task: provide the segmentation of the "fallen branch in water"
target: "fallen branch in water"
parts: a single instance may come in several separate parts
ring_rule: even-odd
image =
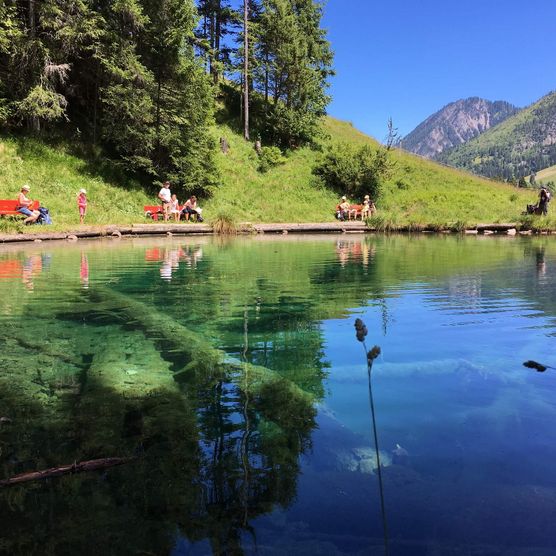
[[[22,483],[54,477],[56,477],[67,474],[99,470],[121,465],[131,461],[135,458],[122,458],[112,457],[85,461],[47,469],[42,471],[28,472],[20,474],[5,480],[0,480],[0,487],[6,487]]]

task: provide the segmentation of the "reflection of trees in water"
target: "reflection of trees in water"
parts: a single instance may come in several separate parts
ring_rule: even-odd
[[[199,392],[198,405],[202,452],[199,479],[203,493],[201,512],[196,521],[193,538],[210,538],[215,554],[239,553],[242,530],[254,533],[249,523],[255,517],[271,511],[275,505],[287,506],[295,496],[300,454],[309,446],[309,435],[314,426],[315,409],[293,398],[277,384],[262,389],[260,395],[252,397],[247,390],[241,390],[237,383],[250,378],[238,376],[233,383],[219,379],[206,383]]]

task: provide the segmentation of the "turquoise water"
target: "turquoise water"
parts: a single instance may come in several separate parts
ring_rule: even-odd
[[[556,367],[556,243],[552,238],[373,237],[343,236],[131,240],[0,248],[0,479],[80,461],[112,457],[131,458],[122,466],[0,489],[0,554],[154,554],[159,555],[248,554],[344,555],[385,554],[364,347],[355,339],[354,320],[361,317],[368,327],[367,347],[381,346],[372,374],[390,555],[556,555],[556,369],[540,373],[522,365],[528,359]]]

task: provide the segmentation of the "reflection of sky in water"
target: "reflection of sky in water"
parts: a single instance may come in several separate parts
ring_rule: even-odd
[[[556,537],[544,532],[539,535],[529,512],[538,507],[556,518],[556,502],[549,501],[556,493],[556,476],[553,465],[556,458],[555,400],[556,372],[540,374],[521,365],[527,359],[556,363],[553,317],[545,316],[533,302],[511,297],[503,292],[481,297],[480,280],[472,278],[450,283],[447,288],[419,285],[393,291],[384,303],[374,303],[362,310],[354,311],[352,319],[327,321],[324,325],[325,356],[331,363],[327,398],[321,412],[321,426],[344,427],[372,446],[364,349],[354,350],[353,318],[362,317],[368,328],[367,348],[380,344],[383,353],[374,365],[373,380],[381,451],[391,454],[395,467],[385,472],[387,507],[392,524],[391,531],[408,539],[426,537],[429,543],[450,541],[474,544],[508,542],[517,544],[544,541],[555,547]],[[421,492],[412,492],[417,481],[427,490],[429,509],[420,505],[417,511],[415,496],[426,496]],[[349,511],[352,501],[336,496],[337,512]],[[470,518],[468,505],[482,505],[475,518]],[[308,458],[302,484],[315,464]],[[425,518],[433,509],[445,517]],[[402,485],[395,478],[402,466]],[[490,530],[481,522],[487,518]],[[375,516],[377,535],[379,519]]]

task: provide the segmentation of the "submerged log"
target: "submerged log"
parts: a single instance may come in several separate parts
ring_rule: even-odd
[[[166,352],[174,354],[183,354],[186,361],[184,367],[175,374],[198,371],[210,372],[216,370],[241,371],[247,380],[243,382],[243,388],[255,393],[263,387],[286,379],[271,369],[245,362],[232,362],[224,351],[213,347],[206,338],[190,330],[172,317],[126,295],[103,286],[95,286],[94,290],[87,290],[93,300],[106,304],[110,304],[130,322],[145,331],[149,337],[162,339]],[[289,380],[288,390],[291,395],[297,398],[303,398],[308,402],[313,401],[313,396]]]
[[[99,470],[121,465],[131,461],[135,458],[124,458],[112,457],[85,461],[47,469],[42,471],[28,472],[20,474],[5,480],[0,480],[0,487],[6,487],[28,482],[75,473]]]

